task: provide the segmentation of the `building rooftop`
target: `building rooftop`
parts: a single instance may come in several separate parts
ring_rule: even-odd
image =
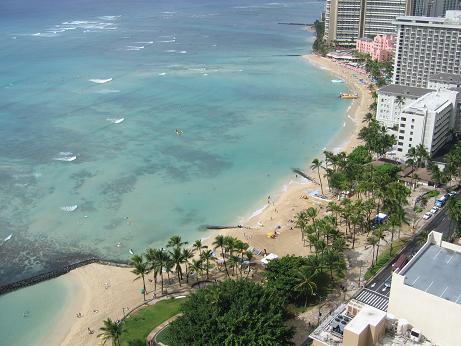
[[[391,84],[381,88],[378,90],[378,94],[385,94],[389,95],[409,97],[418,98],[434,90],[425,88],[413,87],[395,84]]]
[[[461,253],[431,243],[414,262],[410,262],[399,274],[405,276],[404,283],[409,286],[450,301],[461,304]]]
[[[461,75],[459,74],[439,73],[438,74],[432,75],[429,79],[429,81],[440,82],[444,82],[452,84],[461,85]]]
[[[364,306],[358,313],[345,327],[345,329],[353,332],[359,334],[369,326],[369,325],[376,326],[386,317],[386,312],[377,309],[369,306]]]
[[[461,29],[461,11],[446,11],[445,17],[435,17],[413,16],[399,16],[395,18],[397,19],[391,23],[395,24],[406,25],[429,26],[438,26],[458,28]]]
[[[432,111],[436,112],[452,104],[451,102],[451,98],[454,92],[455,91],[443,90],[430,92],[424,95],[419,98],[411,104],[403,109],[402,113],[406,113],[415,114],[425,115],[427,111]]]

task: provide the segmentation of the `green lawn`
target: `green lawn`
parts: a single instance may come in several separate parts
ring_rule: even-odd
[[[178,313],[181,306],[185,299],[169,299],[158,302],[154,305],[146,307],[140,310],[126,319],[123,325],[123,329],[124,331],[121,338],[121,346],[136,346],[145,345],[146,338],[153,329],[160,324]]]

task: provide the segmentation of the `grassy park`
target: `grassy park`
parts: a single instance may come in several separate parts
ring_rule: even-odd
[[[144,308],[127,318],[123,324],[123,333],[120,339],[120,343],[122,346],[145,345],[146,338],[151,331],[160,324],[178,313],[181,306],[185,299],[169,299],[158,302],[154,305]]]

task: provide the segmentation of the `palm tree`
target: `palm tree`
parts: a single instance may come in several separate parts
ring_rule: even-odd
[[[362,122],[367,124],[367,125],[371,123],[375,118],[373,113],[369,112],[367,112],[364,117],[362,121]]]
[[[223,235],[219,235],[215,237],[215,241],[213,242],[214,248],[214,249],[221,248],[221,251],[223,262],[227,276],[230,277],[227,266],[225,257],[224,250],[226,243],[225,238]]]
[[[183,263],[185,264],[186,278],[186,283],[188,283],[189,275],[189,270],[190,262],[189,260],[193,258],[194,255],[192,250],[188,249],[183,249],[182,254]]]
[[[181,265],[183,262],[183,258],[182,254],[181,249],[180,247],[174,247],[172,251],[170,251],[171,260],[172,260],[178,279],[179,284],[181,287],[182,271]]]
[[[106,318],[108,319],[103,321],[103,327],[100,328],[101,332],[101,333],[97,335],[97,337],[102,339],[103,346],[104,345],[105,345],[107,341],[111,341],[114,346],[120,345],[120,335],[121,337],[123,331],[122,328],[121,323],[119,323],[113,322],[110,318]]]
[[[304,306],[307,307],[308,298],[314,294],[317,289],[317,286],[314,280],[315,276],[315,272],[313,273],[310,267],[304,266],[297,270],[294,278],[295,284],[294,289],[300,293],[305,295],[305,302]]]
[[[213,257],[213,253],[211,250],[207,250],[202,252],[201,259],[205,262],[206,278],[208,281],[209,277],[209,269],[210,267],[209,262]]]
[[[196,275],[196,281],[198,281],[200,276],[202,275],[203,267],[203,263],[201,259],[192,259],[192,262],[190,268],[191,272],[195,273]]]
[[[251,260],[252,260],[254,256],[253,257],[253,252],[248,250],[247,250],[245,254],[248,262],[248,269],[247,278],[250,273],[251,265]]]
[[[189,242],[183,242],[181,236],[177,235],[173,235],[169,240],[167,244],[167,247],[174,248],[178,248],[182,247],[182,246],[187,244]]]
[[[142,255],[134,255],[131,260],[131,264],[135,267],[134,268],[131,272],[138,276],[134,279],[136,280],[142,277],[143,285],[143,292],[144,300],[146,300],[146,292],[145,277],[150,271],[148,262],[145,262]]]
[[[326,269],[327,267],[330,271],[330,277],[332,282],[334,278],[333,275],[333,271],[334,273],[335,271],[338,276],[343,276],[346,269],[346,265],[344,260],[344,256],[338,251],[331,248],[325,251],[322,257],[322,262],[324,262]]]
[[[321,188],[322,195],[324,194],[323,189],[322,181],[321,179],[320,170],[322,162],[322,161],[318,160],[320,159],[315,158],[312,162],[310,168],[314,170],[316,169],[318,174],[320,184]]]
[[[399,108],[399,112],[401,112],[402,108],[403,104],[404,106],[405,101],[404,97],[400,95],[398,97],[397,95],[395,102],[396,100],[396,104]]]
[[[424,166],[423,162],[425,163],[427,159],[431,158],[429,153],[425,147],[424,144],[420,144],[416,146],[416,152],[418,157],[417,166],[419,167]]]
[[[316,222],[316,218],[318,215],[318,211],[316,208],[310,207],[305,211],[307,217],[312,220],[312,223],[317,233],[317,237],[318,236],[318,232]]]
[[[372,261],[371,265],[373,266],[375,262],[375,250],[376,246],[379,242],[380,240],[377,236],[373,235],[372,235],[367,238],[367,244],[372,245]]]
[[[153,270],[154,278],[154,292],[156,292],[157,284],[157,277],[159,273],[160,269],[159,262],[158,264],[156,252],[159,250],[151,248],[150,248],[146,250],[146,254],[145,255],[146,259],[149,264],[149,268],[152,272]]]
[[[450,227],[451,229],[453,224],[456,225],[457,230],[457,233],[459,233],[461,221],[461,200],[460,200],[456,198],[450,198],[447,203],[447,206],[446,206],[448,218],[450,222]]]
[[[171,274],[174,267],[174,262],[170,256],[168,255],[166,258],[165,267],[165,271],[167,274],[168,281],[171,285],[170,272]]]
[[[198,251],[199,252],[199,256],[201,256],[202,250],[203,249],[207,248],[207,246],[204,246],[202,242],[202,240],[196,240],[192,246],[194,250],[194,251]]]

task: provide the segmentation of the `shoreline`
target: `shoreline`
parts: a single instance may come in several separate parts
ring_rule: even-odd
[[[293,203],[299,200],[299,195],[306,195],[306,190],[314,191],[319,190],[321,185],[301,177],[297,177],[294,175],[286,177],[282,184],[273,189],[269,203],[256,205],[246,216],[244,220],[237,220],[236,222],[243,225],[244,229],[221,229],[207,232],[206,236],[202,238],[206,245],[210,246],[213,238],[219,234],[237,237],[253,246],[269,251],[271,246],[280,249],[280,245],[274,243],[273,239],[264,239],[266,232],[274,231],[281,222],[275,223],[270,221],[285,219],[285,230],[290,230],[289,220],[299,211],[314,206],[322,208],[322,203],[327,201],[308,196],[306,205],[299,209],[299,203]],[[366,75],[350,70],[334,61],[311,53],[301,56],[303,60],[318,69],[326,71],[333,77],[341,78],[350,90],[359,95],[359,99],[353,99],[346,111],[343,118],[343,125],[322,150],[310,159],[323,156],[323,150],[328,150],[337,153],[341,151],[350,152],[359,144],[358,134],[363,126],[362,120],[372,100],[367,87],[370,82]],[[282,256],[296,253],[300,254],[306,251],[305,247],[299,247],[299,241],[295,239],[290,248],[292,252],[287,249],[281,249],[277,254]],[[306,174],[318,180],[317,173],[308,168],[311,161],[306,161],[303,168]],[[264,228],[264,232],[253,232],[259,228]],[[359,78],[365,80],[367,84],[360,84]],[[293,214],[289,219],[286,214]],[[259,222],[265,226],[260,227]],[[282,227],[282,236],[284,228]]]
[[[59,325],[64,327],[65,331],[52,331],[45,340],[59,340],[61,345],[98,345],[99,341],[96,336],[104,318],[120,319],[127,308],[136,306],[143,301],[139,291],[141,284],[139,280],[135,281],[130,269],[91,263],[74,269],[59,277],[69,289],[69,295],[78,290],[77,296],[70,297],[72,302],[65,306],[59,317]],[[320,186],[304,178],[298,177],[294,173],[280,185],[267,193],[275,193],[264,206],[258,206],[247,214],[245,221],[240,221],[246,228],[232,229],[208,230],[202,237],[204,244],[210,246],[215,236],[219,234],[237,237],[254,247],[276,253],[280,256],[292,254],[305,255],[309,254],[309,249],[303,246],[300,234],[291,221],[298,212],[312,206],[323,209],[328,201],[310,196],[309,192],[320,190]],[[367,77],[344,67],[328,59],[310,54],[302,57],[304,61],[320,69],[327,71],[329,75],[341,78],[351,91],[359,95],[358,99],[352,100],[343,117],[344,124],[330,140],[324,150],[349,152],[360,143],[356,136],[363,126],[361,121],[371,102],[371,97],[366,84],[362,85],[353,75],[358,75],[368,81]],[[317,178],[317,173],[307,169],[311,162],[305,162],[303,169],[308,175]],[[267,237],[266,233],[277,230],[279,234],[275,239]],[[146,279],[147,292],[152,292],[154,284]],[[83,314],[82,318],[74,317],[79,312]],[[88,329],[95,330],[94,334],[89,334]],[[315,157],[324,156],[321,151]]]

